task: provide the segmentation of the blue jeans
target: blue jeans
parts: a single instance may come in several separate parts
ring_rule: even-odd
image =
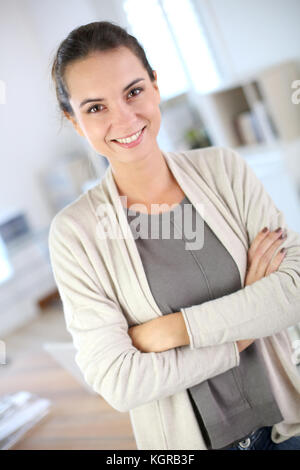
[[[275,444],[271,439],[271,433],[272,427],[263,427],[250,434],[249,437],[240,442],[232,447],[225,449],[228,450],[300,450],[300,436],[292,437],[281,443]]]

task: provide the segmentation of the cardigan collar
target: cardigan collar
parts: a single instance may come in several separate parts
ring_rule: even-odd
[[[205,221],[231,255],[236,263],[240,274],[242,287],[244,285],[247,257],[247,241],[237,222],[221,200],[211,189],[201,175],[194,162],[183,152],[177,153],[161,151],[169,168],[182,190]],[[126,273],[128,281],[127,288],[118,284],[119,289],[123,291],[123,298],[129,309],[137,321],[147,321],[162,314],[151,292],[139,253],[127,219],[113,175],[111,165],[109,165],[100,183],[101,191],[101,201],[112,205],[116,216],[118,228],[123,236],[114,240],[115,253],[122,257],[128,269]],[[137,299],[140,299],[140,308],[143,308],[143,313],[137,315]],[[135,292],[129,295],[128,286],[135,287]],[[117,269],[114,264],[117,283],[119,278]],[[145,299],[148,303],[149,311],[145,311]],[[131,304],[132,295],[134,298]]]

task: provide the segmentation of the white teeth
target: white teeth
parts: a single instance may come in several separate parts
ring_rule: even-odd
[[[141,129],[140,131],[135,134],[132,136],[128,138],[122,139],[114,139],[117,141],[121,143],[129,143],[134,141],[137,140],[137,139],[140,135],[142,131]]]

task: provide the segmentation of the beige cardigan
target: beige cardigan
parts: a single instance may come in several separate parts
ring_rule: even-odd
[[[287,227],[283,214],[276,207],[260,181],[242,157],[230,148],[211,147],[180,152],[162,152],[170,169],[184,192],[233,257],[238,266],[243,288],[249,244],[265,225],[274,230],[280,226],[286,229],[288,237],[280,247],[288,247],[287,253],[278,271],[232,294],[181,310],[184,316],[190,339],[190,345],[172,349],[158,353],[144,353],[133,347],[128,331],[129,326],[142,323],[162,315],[151,293],[139,254],[120,199],[110,165],[99,184],[82,195],[59,212],[52,221],[49,234],[49,248],[53,271],[63,304],[66,324],[77,350],[76,361],[87,383],[113,407],[122,412],[129,412],[138,449],[206,449],[186,389],[240,364],[235,341],[248,338],[256,338],[266,364],[272,388],[285,421],[273,426],[272,438],[276,443],[295,435],[300,435],[300,376],[291,360],[291,348],[286,329],[300,322],[300,235]]]

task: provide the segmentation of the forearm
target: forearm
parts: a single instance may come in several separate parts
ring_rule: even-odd
[[[184,346],[189,344],[189,338],[182,312],[176,312],[156,318],[142,324],[131,327],[128,332],[131,337],[134,346],[142,352],[160,352],[177,347]]]
[[[291,280],[293,272],[291,268],[290,273],[280,272],[273,273],[251,285],[232,294],[206,302],[202,304],[182,309],[189,335],[190,345],[192,349],[252,338],[256,339],[270,336],[298,323],[300,319],[300,291],[298,286],[299,280],[295,277],[295,281]]]

